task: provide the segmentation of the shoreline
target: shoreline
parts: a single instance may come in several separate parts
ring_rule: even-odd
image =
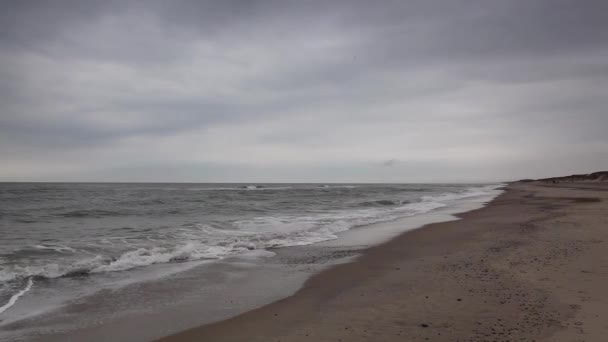
[[[206,341],[356,341],[431,340],[436,341],[471,340],[542,340],[551,336],[553,340],[600,337],[608,329],[599,317],[606,306],[601,290],[608,285],[608,278],[601,269],[608,266],[608,254],[602,251],[608,239],[608,232],[596,229],[606,223],[604,212],[608,197],[605,184],[590,185],[601,190],[577,189],[576,184],[557,186],[511,183],[505,191],[485,207],[456,215],[460,220],[430,224],[404,233],[383,244],[367,249],[355,261],[331,267],[309,278],[301,289],[291,296],[232,318],[191,329],[157,340],[167,342]],[[581,263],[591,270],[579,270]]]

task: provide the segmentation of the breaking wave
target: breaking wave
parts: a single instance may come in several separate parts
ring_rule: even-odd
[[[368,207],[387,206],[393,206],[405,204],[409,203],[409,201],[401,201],[397,200],[381,199],[383,200],[368,201],[357,203],[357,205],[355,206],[362,207]]]

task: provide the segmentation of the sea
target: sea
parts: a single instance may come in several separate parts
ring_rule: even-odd
[[[311,246],[328,241],[339,242],[341,235],[348,231],[367,230],[369,237],[374,235],[374,226],[380,223],[408,220],[473,201],[485,203],[499,194],[501,184],[231,184],[57,183],[0,183],[0,337],[3,330],[14,332],[25,327],[39,315],[43,315],[103,291],[113,291],[119,286],[125,286],[174,276],[193,267],[204,267],[241,258],[256,258],[261,265],[281,248]]]

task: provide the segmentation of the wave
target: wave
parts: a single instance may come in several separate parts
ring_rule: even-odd
[[[360,202],[355,205],[355,206],[360,207],[369,207],[388,206],[393,206],[402,205],[410,203],[410,201],[405,200],[401,201],[399,200],[379,199],[381,200],[368,201]]]
[[[76,252],[76,250],[70,247],[62,245],[52,245],[42,244],[40,245],[34,245],[33,247],[40,250],[52,250],[58,252]]]
[[[210,259],[220,259],[226,256],[239,254],[259,247],[246,241],[237,241],[230,244],[210,246],[200,242],[188,242],[173,248],[163,247],[141,248],[125,252],[116,258],[101,255],[69,264],[52,263],[43,265],[16,266],[9,270],[0,270],[0,282],[10,282],[28,278],[42,280],[46,280],[58,278],[70,278],[85,277],[97,273],[124,271],[154,264],[180,262]]]
[[[498,189],[503,186],[502,184],[494,185],[490,185],[475,187],[471,187],[459,192],[447,192],[436,195],[421,196],[421,201],[430,201],[449,202],[462,199],[481,196],[494,195],[498,194]]]
[[[448,202],[473,197],[483,196],[492,194],[494,191],[502,185],[489,185],[485,186],[468,188],[458,192],[445,192],[440,194],[423,196],[418,200],[421,202]],[[394,206],[407,204],[411,202],[407,200],[402,201],[391,199],[381,199],[377,200],[360,202],[356,206],[364,207],[385,206]],[[407,191],[419,191],[415,189],[412,190],[408,189]]]
[[[62,213],[57,215],[57,216],[69,218],[82,218],[89,217],[96,218],[108,216],[122,216],[130,214],[125,211],[112,211],[106,210],[94,209],[92,210],[75,210]]]
[[[200,187],[184,189],[190,191],[242,191],[259,190],[263,190],[267,191],[272,190],[290,190],[294,188],[291,186],[273,186],[251,185],[241,185],[243,186],[228,187],[224,187],[202,188]]]
[[[4,305],[0,307],[0,314],[1,314],[7,310],[15,304],[19,298],[29,291],[32,287],[34,282],[33,278],[29,277],[27,281],[26,286],[21,290],[12,296],[10,298],[8,302]]]
[[[326,188],[324,189],[335,188],[352,189],[357,188],[357,186],[353,185],[320,185],[322,186],[318,186],[318,188]]]
[[[290,190],[294,189],[301,190],[307,190],[330,189],[351,189],[358,188],[358,186],[352,185],[311,185],[299,187],[287,186],[277,186],[255,185],[241,185],[243,186],[227,187],[223,187],[203,188],[199,187],[195,188],[191,188],[185,189],[191,191],[241,191],[254,190],[271,191]]]

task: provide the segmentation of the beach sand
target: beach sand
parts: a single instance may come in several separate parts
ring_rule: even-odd
[[[608,183],[590,183],[548,185],[539,183],[514,183],[487,207],[459,215],[463,220],[433,224],[403,234],[387,243],[369,249],[353,262],[335,266],[310,278],[295,295],[227,320],[199,327],[160,340],[166,342],[199,341],[211,342],[230,341],[446,341],[604,341],[608,339],[608,254]]]

